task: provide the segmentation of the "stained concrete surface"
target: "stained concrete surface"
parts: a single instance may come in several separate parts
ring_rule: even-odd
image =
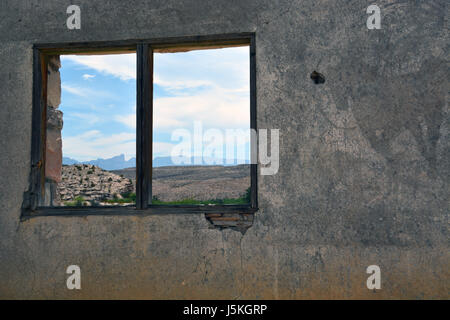
[[[448,91],[448,1],[375,1],[381,9],[382,30],[368,30],[366,8],[373,2],[356,0],[254,1],[118,1],[77,1],[82,13],[82,30],[67,30],[66,23],[68,1],[28,1],[7,0],[0,3],[0,151],[0,298],[7,298],[319,298],[449,298],[449,207],[450,155]],[[32,43],[133,39],[233,33],[256,32],[257,114],[258,128],[280,128],[280,170],[275,176],[258,176],[259,209],[252,226],[244,235],[236,231],[214,229],[201,214],[160,215],[150,216],[40,217],[20,222],[20,211],[24,193],[28,188],[30,168],[32,86]],[[82,290],[68,290],[65,286],[67,265],[79,264],[82,274]],[[373,264],[381,266],[382,289],[375,292],[366,289],[366,267]],[[327,82],[316,86],[309,77],[314,69],[323,74]]]

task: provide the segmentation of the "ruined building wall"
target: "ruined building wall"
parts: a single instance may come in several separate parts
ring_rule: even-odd
[[[58,108],[61,102],[61,79],[59,70],[61,66],[60,58],[57,56],[50,56],[48,60],[47,85],[47,113],[45,155],[46,153],[45,170],[45,175],[46,179],[45,184],[45,197],[46,203],[41,204],[46,206],[57,205],[59,202],[57,190],[57,184],[61,182],[62,162],[62,140],[61,133],[63,125],[63,113]]]
[[[381,30],[368,30],[366,26],[368,1],[305,0],[209,1],[122,1],[118,0],[98,1],[78,0],[82,17],[81,30],[67,30],[66,1],[4,0],[0,4],[0,298],[407,298],[449,298],[449,204],[450,156],[448,89],[448,0],[412,1],[381,0],[375,2],[381,9]],[[158,38],[231,33],[256,32],[257,116],[258,128],[280,128],[280,170],[275,176],[258,176],[259,210],[246,234],[231,230],[214,228],[202,214],[134,216],[44,217],[20,221],[23,194],[29,188],[31,137],[32,92],[32,43]],[[381,266],[382,289],[372,293],[366,286],[366,267],[373,264]],[[72,264],[81,266],[82,290],[67,290],[65,269]],[[318,86],[309,78],[313,69],[323,74],[326,82]],[[57,108],[59,102],[56,96],[52,103],[55,128],[60,127]]]

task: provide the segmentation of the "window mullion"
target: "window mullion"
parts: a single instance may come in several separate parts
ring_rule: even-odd
[[[256,65],[255,36],[253,35],[250,41],[250,127],[256,134],[257,126],[256,103]],[[251,173],[251,208],[258,208],[257,189],[257,177],[258,175],[257,162],[258,140],[255,134],[255,140],[250,142],[257,144],[254,146],[251,145]]]
[[[152,149],[152,85],[153,62],[152,51],[148,44],[137,44],[137,104],[136,108],[137,112],[136,163],[136,205],[137,209],[145,209],[151,199]]]

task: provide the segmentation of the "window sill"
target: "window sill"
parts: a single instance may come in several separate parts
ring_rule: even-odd
[[[97,207],[40,207],[35,210],[25,209],[22,212],[22,220],[24,220],[35,217],[50,216],[62,216],[66,217],[81,216],[109,216],[113,215],[122,216],[141,216],[150,215],[173,214],[206,214],[212,217],[221,217],[216,215],[239,214],[254,214],[258,209],[254,208],[249,205],[150,205],[144,209],[138,209],[134,206],[119,206]]]
[[[23,209],[21,219],[23,221],[36,217],[56,216],[63,217],[111,216],[143,216],[172,214],[184,215],[189,214],[204,214],[207,221],[214,227],[220,229],[229,228],[240,232],[244,234],[253,224],[254,214],[259,209],[250,207],[252,205],[150,205],[148,208],[140,210],[133,206],[85,207],[43,207],[33,211],[29,209]]]

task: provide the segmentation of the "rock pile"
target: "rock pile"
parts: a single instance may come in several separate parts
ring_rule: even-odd
[[[57,192],[59,196],[60,205],[64,205],[68,202],[76,200],[77,197],[82,197],[85,202],[83,205],[90,205],[92,204],[103,205],[107,204],[105,200],[122,199],[124,194],[135,192],[132,180],[105,170],[93,165],[81,164],[62,166],[62,174],[61,181],[57,187]]]

